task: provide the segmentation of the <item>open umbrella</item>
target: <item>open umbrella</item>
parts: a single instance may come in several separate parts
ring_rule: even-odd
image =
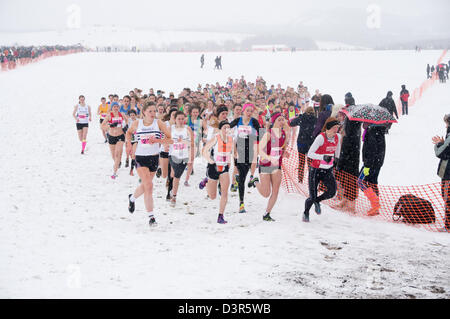
[[[374,124],[378,124],[397,123],[396,119],[390,114],[388,110],[382,107],[371,104],[362,104],[360,105],[353,105],[341,110],[345,114],[346,114],[349,120],[369,123]]]

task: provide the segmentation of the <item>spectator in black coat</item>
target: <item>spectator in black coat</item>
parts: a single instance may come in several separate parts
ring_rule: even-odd
[[[319,113],[315,128],[314,129],[313,135],[314,139],[320,134],[324,125],[326,121],[331,115],[332,111],[332,107],[334,104],[334,102],[331,96],[327,94],[325,94],[321,97],[319,109]]]
[[[395,116],[398,120],[399,116],[398,115],[396,106],[394,101],[392,97],[393,93],[390,91],[388,91],[386,98],[385,98],[379,103],[379,107],[380,106],[387,109],[392,116],[395,114]],[[386,129],[386,134],[388,134],[390,129],[392,125],[390,122]]]
[[[446,138],[436,136],[431,139],[435,145],[434,149],[436,155],[440,160],[437,173],[441,180],[441,192],[445,205],[445,230],[450,232],[450,113],[444,116],[444,121],[446,125]]]
[[[304,113],[293,119],[289,122],[289,126],[294,127],[299,125],[299,130],[298,134],[297,143],[299,158],[298,177],[299,183],[303,183],[305,166],[305,159],[310,147],[314,140],[313,136],[313,132],[316,124],[317,119],[315,115],[314,107],[308,107]],[[308,158],[308,165],[310,161]]]
[[[427,70],[426,68],[427,74],[427,79],[431,78],[430,73],[430,66],[431,65],[427,64]]]
[[[342,141],[341,151],[336,168],[339,173],[337,178],[340,183],[340,185],[343,189],[343,199],[337,208],[342,208],[351,211],[355,211],[355,202],[358,192],[357,180],[359,172],[361,130],[361,123],[356,121],[351,121],[346,116],[341,133],[343,138]],[[347,93],[345,99],[346,107],[353,105],[355,105],[355,101],[351,93]]]
[[[362,151],[362,157],[364,165],[359,174],[363,173],[364,168],[368,174],[364,179],[367,182],[371,183],[377,196],[379,195],[378,184],[378,176],[382,167],[384,163],[386,147],[385,139],[385,135],[386,125],[376,125],[372,124],[367,126],[366,132],[364,137],[364,141]]]

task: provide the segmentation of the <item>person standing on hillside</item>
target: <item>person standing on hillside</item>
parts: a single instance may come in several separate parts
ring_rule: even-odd
[[[409,96],[409,91],[407,90],[405,85],[401,85],[402,89],[400,93],[400,97],[402,105],[402,115],[408,115],[408,101],[410,94]]]
[[[450,113],[444,116],[444,121],[446,125],[446,135],[445,139],[442,137],[436,136],[432,138],[434,146],[435,154],[440,160],[437,173],[441,180],[441,192],[445,205],[445,230],[450,232]]]
[[[200,60],[201,64],[201,68],[203,68],[205,60],[204,55],[203,53]]]

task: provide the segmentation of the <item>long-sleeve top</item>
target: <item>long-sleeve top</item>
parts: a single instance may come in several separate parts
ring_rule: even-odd
[[[314,160],[316,160],[323,161],[326,154],[319,154],[317,153],[318,149],[325,143],[324,135],[320,134],[315,139],[308,152],[308,157]],[[334,153],[334,157],[335,157],[334,161],[338,161],[339,159],[339,155],[341,151],[342,138],[341,134],[337,133],[338,140],[337,147]],[[321,163],[319,167],[319,168],[324,169],[328,169],[333,167],[333,161],[331,161],[331,162],[327,164],[325,163]],[[334,142],[335,138],[335,137],[328,139],[330,142]]]

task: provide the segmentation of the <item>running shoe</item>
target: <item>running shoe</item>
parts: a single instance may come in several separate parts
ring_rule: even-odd
[[[202,189],[205,187],[208,181],[208,178],[205,177],[199,184],[199,188]]]
[[[320,203],[316,202],[314,202],[315,212],[318,214],[316,215],[320,215],[321,213],[321,208]]]
[[[238,182],[236,181],[231,185],[230,190],[232,192],[236,192],[238,189]]]
[[[219,214],[218,217],[217,223],[221,224],[225,224],[228,222],[224,220],[223,214]]]
[[[266,221],[275,221],[272,217],[271,219],[270,213],[267,213],[267,214],[263,216],[263,220]]]
[[[186,182],[185,180],[184,185],[184,186],[189,187],[190,185],[187,180]]]
[[[246,213],[246,211],[244,207],[244,203],[241,203],[239,209],[239,213]]]
[[[249,181],[248,186],[249,188],[253,187],[257,187],[255,185],[256,182],[260,182],[259,181],[258,177],[255,177],[253,178]]]
[[[170,202],[172,198],[172,191],[171,191],[167,194],[166,199],[167,200],[165,201]]]
[[[152,216],[151,218],[150,216],[149,222],[149,226],[156,226],[157,224],[157,223],[154,216]]]
[[[118,176],[115,174],[114,174],[110,177],[115,180]]]
[[[170,205],[171,207],[175,207],[176,205],[176,196],[174,196],[171,198]]]
[[[129,167],[129,159],[128,158],[126,159],[125,168],[127,168]]]
[[[129,194],[129,203],[128,209],[130,213],[133,213],[135,210],[135,202],[132,202],[130,199],[132,195],[133,194]]]
[[[303,222],[307,222],[311,221],[309,219],[309,213],[304,212],[303,215],[302,220]]]
[[[84,154],[84,151],[82,149],[81,154]]]
[[[156,177],[159,178],[160,178],[160,177],[162,174],[161,168],[159,166],[156,173]]]

